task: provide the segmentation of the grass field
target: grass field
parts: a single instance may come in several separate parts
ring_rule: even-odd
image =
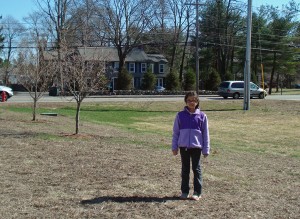
[[[289,101],[251,100],[251,111],[241,111],[243,100],[201,101],[201,109],[208,115],[211,135],[211,155],[202,161],[204,176],[204,192],[202,200],[198,202],[177,200],[180,193],[180,158],[172,156],[170,149],[173,121],[177,112],[183,108],[183,102],[130,102],[115,103],[109,102],[98,104],[84,103],[81,112],[80,135],[72,135],[75,131],[75,104],[40,104],[39,112],[58,112],[58,117],[38,116],[38,121],[31,122],[31,106],[24,104],[0,104],[1,137],[0,142],[1,187],[3,191],[0,195],[1,200],[0,211],[1,218],[174,218],[259,218],[300,218],[300,146],[299,142],[300,118],[300,102]]]

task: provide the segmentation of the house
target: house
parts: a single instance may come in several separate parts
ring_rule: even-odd
[[[126,57],[125,62],[125,66],[129,73],[132,74],[133,81],[132,81],[134,89],[140,89],[141,87],[143,76],[149,68],[156,76],[157,80],[157,86],[165,86],[165,79],[168,72],[168,61],[163,55],[159,54],[147,54],[143,49],[139,48],[134,48]],[[111,88],[114,89],[116,88],[116,82],[118,77],[119,65],[119,61],[118,52],[116,48],[112,47],[78,47],[76,50],[77,55],[80,55],[85,61],[92,62],[105,62],[105,70],[107,78],[111,81]],[[57,51],[49,51],[44,54],[45,59],[52,60],[57,56]]]

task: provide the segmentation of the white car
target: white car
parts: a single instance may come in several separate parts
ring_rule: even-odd
[[[14,95],[13,92],[13,90],[9,87],[4,86],[0,85],[0,98],[2,101],[2,92],[5,92],[6,93],[6,97],[7,99],[6,100],[10,98]]]

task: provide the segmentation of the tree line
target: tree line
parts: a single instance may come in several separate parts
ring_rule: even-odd
[[[209,0],[200,4],[199,9],[199,50],[196,52],[195,41],[196,32],[195,23],[195,0],[119,0],[35,0],[38,10],[28,15],[22,23],[11,17],[1,18],[0,41],[2,45],[1,67],[3,83],[9,84],[8,76],[13,72],[23,74],[18,66],[25,62],[27,50],[36,50],[31,55],[37,55],[46,50],[54,50],[58,51],[57,58],[55,80],[60,84],[64,84],[64,71],[63,66],[64,54],[70,53],[75,47],[95,47],[112,46],[117,49],[119,60],[119,78],[125,83],[119,83],[118,89],[127,89],[130,82],[125,67],[125,58],[132,49],[138,47],[143,47],[146,53],[154,53],[163,54],[169,62],[170,72],[166,79],[167,89],[172,90],[178,89],[186,90],[195,87],[195,53],[199,54],[200,89],[215,90],[221,80],[243,80],[243,74],[245,58],[246,32],[246,2],[234,0]],[[288,4],[278,8],[268,5],[263,5],[253,10],[252,23],[252,37],[251,80],[257,83],[262,83],[262,76],[264,72],[264,79],[270,87],[269,92],[270,94],[274,85],[282,84],[290,88],[299,76],[299,60],[300,31],[299,16],[300,4],[292,0]]]

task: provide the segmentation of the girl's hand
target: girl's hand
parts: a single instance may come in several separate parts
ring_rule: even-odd
[[[176,150],[172,150],[174,156],[176,156],[178,153],[178,149]]]

